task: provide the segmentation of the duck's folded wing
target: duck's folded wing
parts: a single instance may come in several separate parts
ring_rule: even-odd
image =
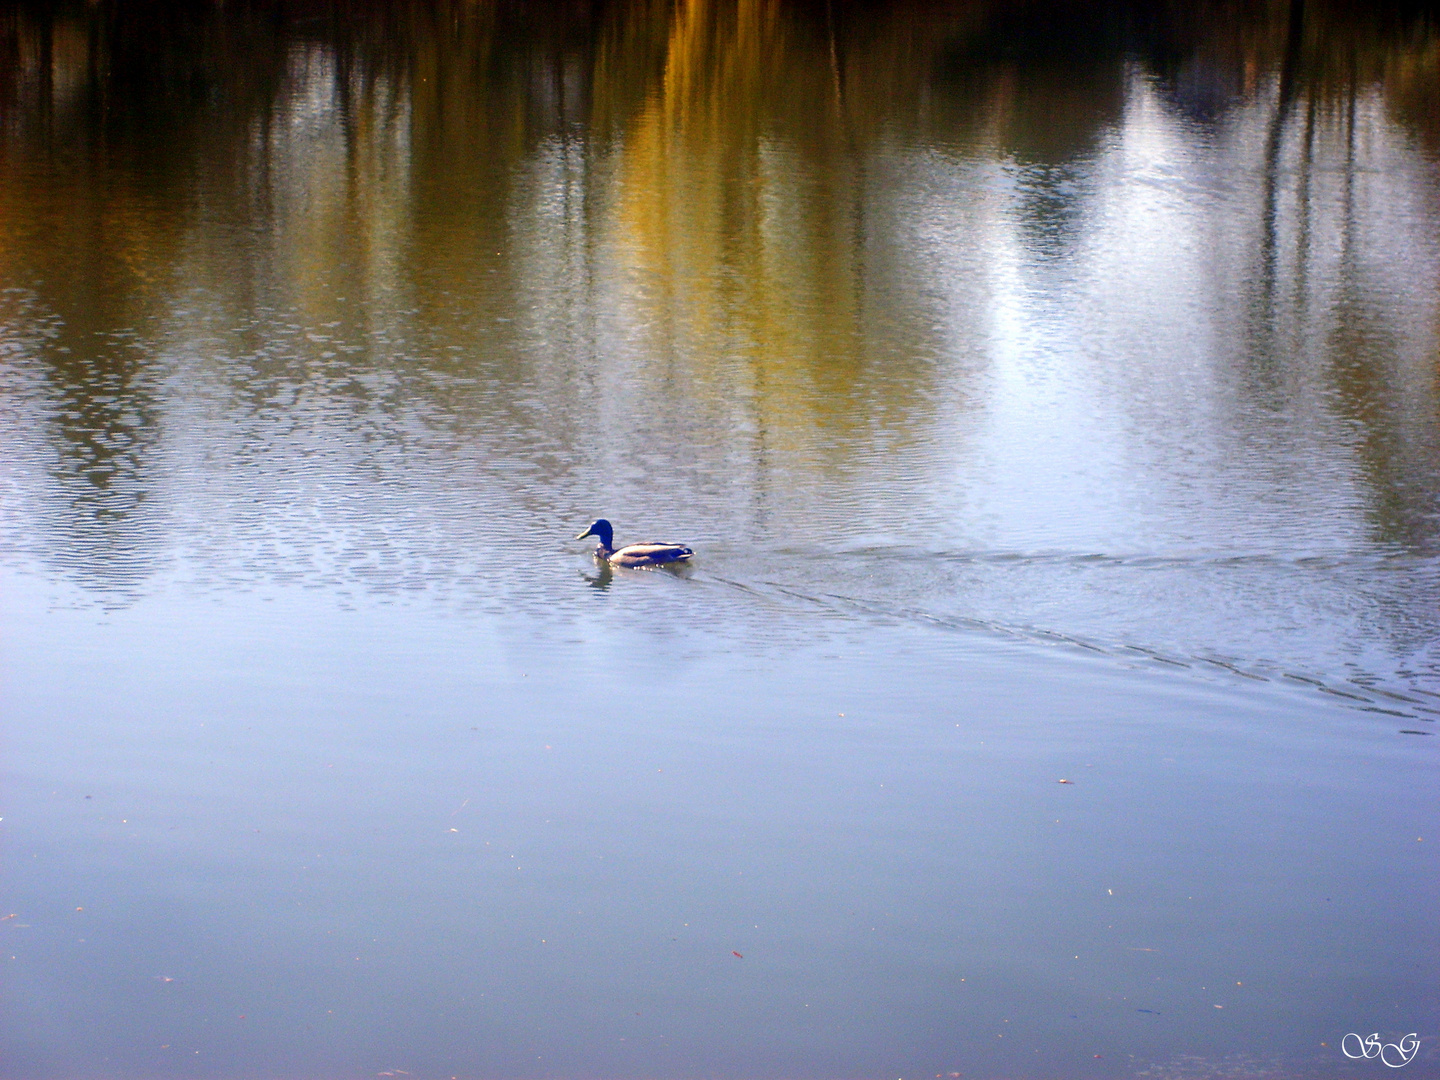
[[[652,542],[628,545],[616,552],[617,556],[649,560],[658,562],[683,560],[693,557],[693,550],[680,544]]]

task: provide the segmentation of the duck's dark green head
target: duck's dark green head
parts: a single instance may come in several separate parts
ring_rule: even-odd
[[[611,548],[613,539],[613,527],[609,521],[602,518],[594,521],[577,539],[583,539],[590,536],[596,536],[605,548]]]

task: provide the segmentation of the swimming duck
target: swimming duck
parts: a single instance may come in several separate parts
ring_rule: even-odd
[[[687,561],[693,557],[693,551],[688,547],[670,543],[640,543],[628,545],[617,550],[613,546],[613,527],[609,521],[602,518],[594,521],[577,539],[595,536],[600,540],[594,552],[596,558],[613,565],[625,567],[638,567],[660,565]]]

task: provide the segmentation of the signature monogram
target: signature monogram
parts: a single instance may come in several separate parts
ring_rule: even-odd
[[[1353,1059],[1370,1059],[1378,1057],[1384,1065],[1394,1068],[1399,1068],[1409,1063],[1417,1053],[1420,1042],[1416,1033],[1407,1034],[1397,1042],[1382,1044],[1378,1032],[1363,1038],[1356,1033],[1347,1033],[1342,1039],[1341,1048],[1346,1057]]]

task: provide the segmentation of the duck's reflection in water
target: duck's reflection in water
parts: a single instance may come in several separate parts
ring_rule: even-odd
[[[615,570],[609,563],[596,560],[597,570],[595,574],[589,574],[582,572],[580,576],[594,589],[605,590],[609,588],[615,576]]]
[[[639,568],[617,567],[607,561],[596,558],[596,572],[592,574],[581,572],[580,576],[592,588],[606,590],[616,578],[640,578],[659,573],[679,578],[688,579],[693,575],[693,567],[686,563],[675,563]]]

